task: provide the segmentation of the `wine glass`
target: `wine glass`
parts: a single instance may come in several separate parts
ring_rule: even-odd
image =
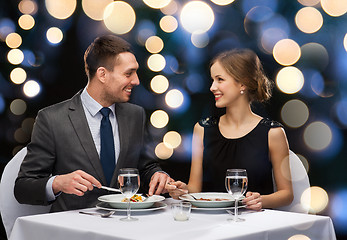
[[[139,188],[140,184],[139,171],[135,168],[123,168],[119,170],[118,180],[119,188],[122,194],[126,197],[128,202],[127,207],[127,217],[119,219],[125,221],[135,221],[139,219],[131,217],[131,213],[130,208],[131,207],[130,202],[130,198],[135,194],[136,194]]]
[[[245,169],[227,169],[225,181],[225,185],[228,192],[235,199],[234,214],[234,218],[232,219],[227,219],[229,220],[237,222],[244,221],[244,219],[239,218],[238,215],[238,201],[243,195],[246,191],[247,190],[248,182],[247,173]]]

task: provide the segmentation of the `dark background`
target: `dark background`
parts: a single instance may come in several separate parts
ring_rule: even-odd
[[[346,150],[346,128],[347,106],[343,101],[347,94],[346,76],[347,62],[347,54],[343,46],[343,38],[346,33],[347,25],[346,14],[336,18],[328,15],[322,10],[319,4],[315,7],[321,12],[324,19],[324,25],[316,34],[304,34],[297,29],[294,21],[295,15],[303,6],[297,0],[279,1],[255,1],[237,0],[228,6],[218,6],[209,1],[203,1],[211,6],[215,14],[215,23],[208,33],[210,40],[206,48],[197,48],[190,42],[190,34],[183,29],[180,22],[177,30],[172,33],[166,33],[160,29],[158,22],[164,14],[159,10],[148,7],[141,1],[127,1],[136,11],[136,24],[130,32],[121,36],[132,44],[140,66],[139,75],[141,86],[137,87],[132,96],[131,102],[141,105],[145,108],[149,117],[154,110],[164,109],[170,116],[169,124],[163,129],[151,128],[158,143],[167,131],[178,131],[184,140],[174,153],[170,159],[160,161],[162,166],[173,178],[187,181],[189,176],[191,135],[194,124],[203,116],[207,116],[213,112],[213,99],[209,91],[209,78],[208,63],[212,56],[221,50],[239,47],[251,48],[258,54],[264,65],[265,71],[271,79],[275,79],[278,71],[283,67],[276,62],[271,54],[265,53],[259,46],[257,23],[250,21],[247,33],[244,28],[245,4],[257,6],[276,6],[274,12],[286,19],[290,30],[289,38],[295,40],[300,46],[310,42],[317,42],[324,45],[329,55],[328,65],[323,69],[313,63],[315,59],[300,59],[295,66],[299,68],[316,68],[323,78],[324,94],[313,96],[306,91],[309,87],[306,81],[303,89],[295,94],[284,94],[275,87],[273,97],[267,104],[254,106],[255,112],[281,122],[280,110],[288,100],[299,99],[306,103],[310,111],[309,121],[300,128],[285,127],[290,147],[293,151],[304,156],[309,164],[309,174],[311,185],[320,187],[326,191],[329,197],[329,202],[326,208],[317,214],[329,215],[333,220],[338,239],[347,239],[347,203]],[[16,32],[22,36],[23,42],[19,49],[33,51],[38,66],[19,65],[27,71],[27,80],[34,79],[40,83],[41,91],[36,97],[28,98],[22,91],[23,84],[17,85],[12,83],[9,76],[14,66],[7,61],[7,54],[10,49],[4,41],[4,35],[0,40],[0,173],[15,153],[29,142],[31,127],[23,127],[23,120],[34,119],[39,109],[71,97],[86,85],[87,79],[84,72],[83,55],[86,48],[96,36],[111,33],[102,22],[92,20],[85,15],[79,0],[76,9],[72,16],[64,20],[58,20],[49,15],[45,7],[44,1],[36,1],[38,10],[33,16],[37,24],[30,30],[24,30],[19,27],[17,21],[22,14],[18,9],[19,0],[1,1],[0,8],[0,29],[3,20],[8,19],[13,22]],[[152,23],[156,30],[155,34],[165,42],[161,54],[174,57],[178,62],[167,61],[167,66],[162,72],[154,73],[148,69],[146,62],[150,54],[136,39],[138,32],[145,21]],[[303,142],[303,133],[308,124],[315,121],[324,121],[332,129],[334,146],[325,151],[312,151]],[[164,94],[154,94],[150,88],[150,80],[157,74],[164,74],[170,81],[169,89],[178,88],[184,92],[185,99],[184,106],[178,109],[171,109],[165,105]],[[52,26],[60,27],[65,35],[61,43],[53,45],[49,43],[45,36],[45,31]],[[14,99],[21,99],[26,102],[27,108],[24,114],[16,115],[11,112],[10,105]],[[201,86],[194,90],[188,87],[188,78],[194,73],[197,79],[194,84]],[[19,128],[25,129],[27,137],[20,141],[13,136]],[[180,8],[188,1],[177,1]],[[174,15],[179,22],[179,10]]]

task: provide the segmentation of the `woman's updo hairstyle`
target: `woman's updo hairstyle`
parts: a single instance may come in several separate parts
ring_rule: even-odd
[[[261,102],[267,101],[271,97],[272,93],[272,88],[273,84],[266,76],[263,69],[262,65],[257,55],[252,50],[248,49],[232,49],[234,50],[222,52],[211,60],[210,68],[214,63],[219,62],[223,66],[227,73],[231,76],[238,82],[246,86],[246,92],[250,102],[256,101]]]

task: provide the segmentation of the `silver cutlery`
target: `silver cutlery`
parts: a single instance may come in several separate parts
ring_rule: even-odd
[[[80,214],[84,214],[97,216],[101,216],[102,218],[106,218],[112,215],[117,211],[113,210],[111,211],[110,211],[106,213],[99,213],[89,212],[79,211]]]
[[[101,186],[101,190],[102,189],[115,192],[122,192],[118,189],[104,186]],[[92,186],[97,187],[95,185]]]

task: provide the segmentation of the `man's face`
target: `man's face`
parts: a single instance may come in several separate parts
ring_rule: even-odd
[[[123,52],[118,55],[115,65],[112,72],[110,71],[106,71],[106,78],[104,87],[104,94],[103,99],[111,105],[116,102],[125,102],[129,101],[132,90],[135,86],[139,85],[139,80],[137,74],[137,70],[139,66],[138,62],[137,62],[135,57],[133,53],[127,52]]]

